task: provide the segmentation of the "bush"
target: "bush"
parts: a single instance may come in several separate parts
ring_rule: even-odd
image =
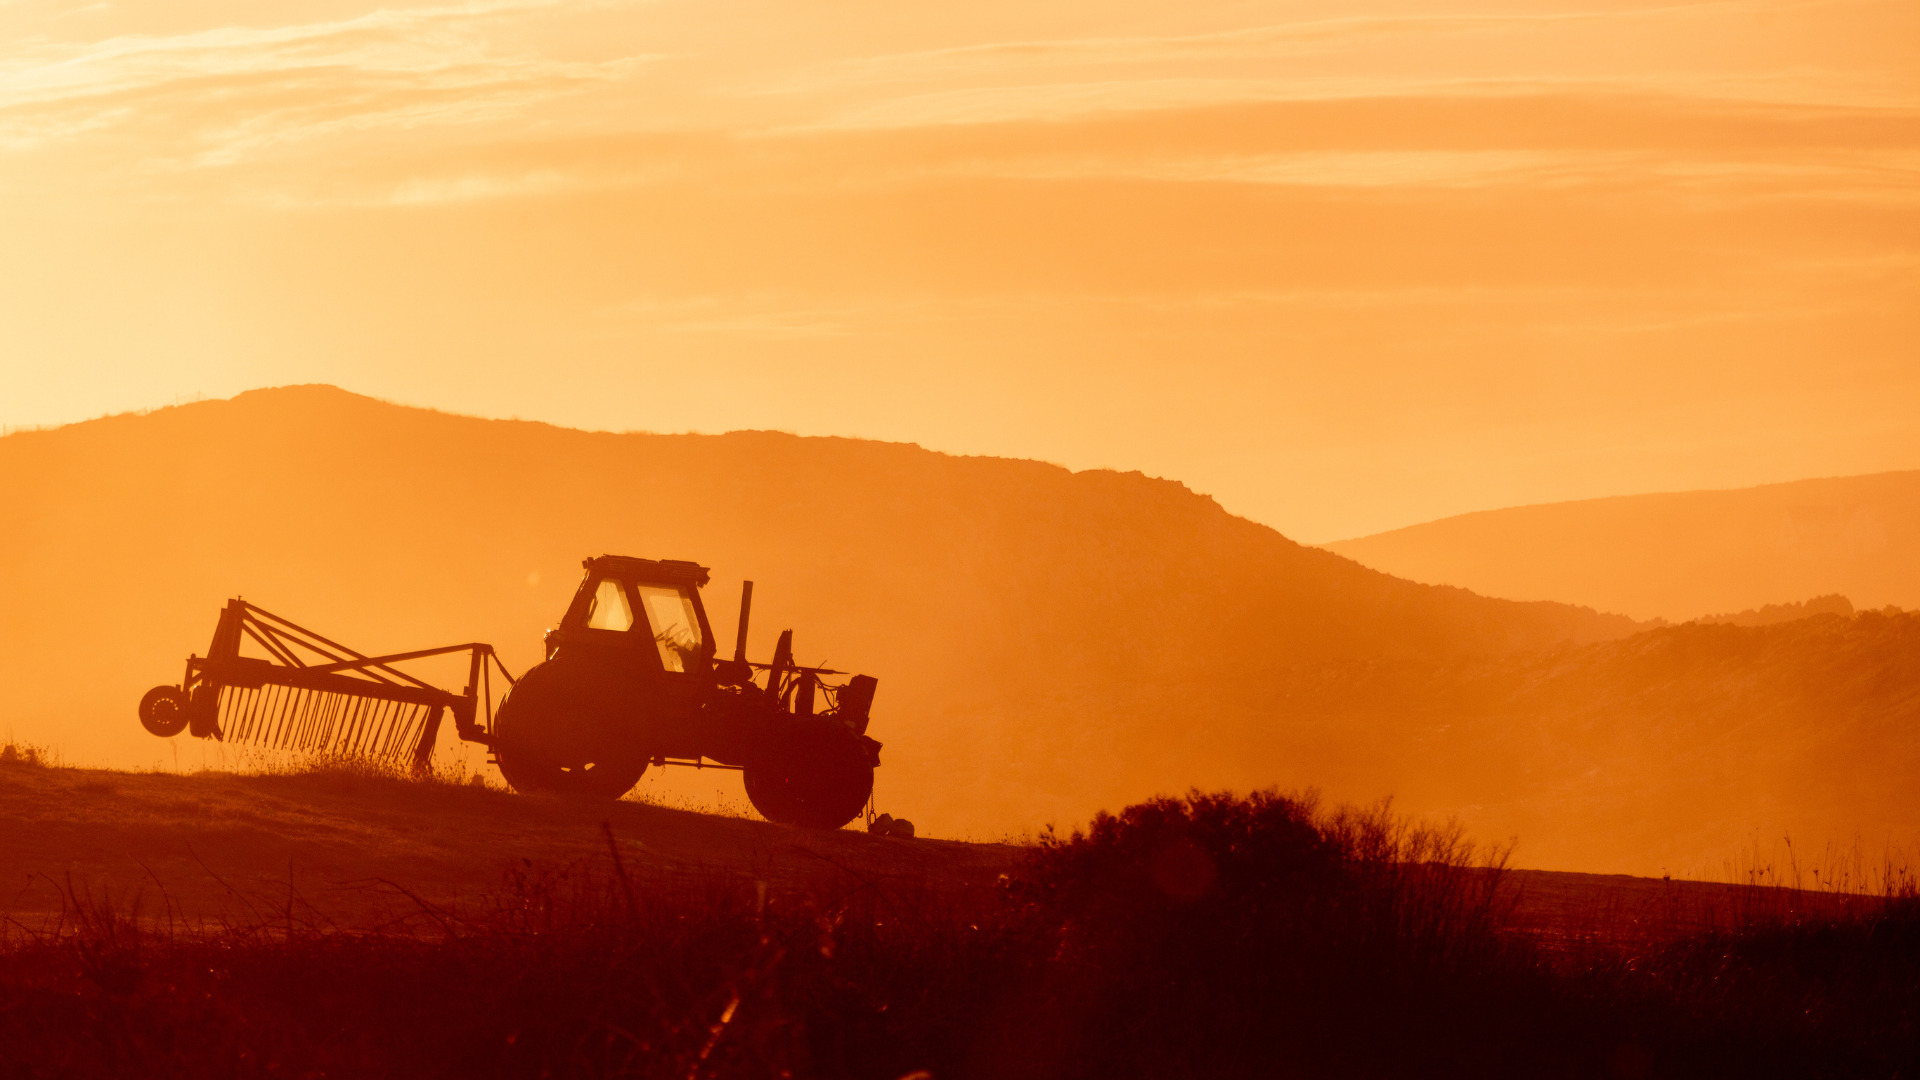
[[[1242,798],[1222,794],[1160,799],[1096,818],[1088,832],[1037,850],[1025,888],[1032,911],[1058,935],[1040,1018],[1016,1043],[1056,1046],[1056,1057],[1038,1072],[1100,1076],[1187,1076],[1268,1073],[1280,1065],[1299,1072],[1376,1075],[1420,1068],[1503,1072],[1567,1052],[1567,1022],[1530,950],[1502,932],[1501,876],[1504,852],[1478,852],[1454,831],[1412,827],[1382,807],[1322,815],[1312,797],[1288,798],[1268,792]]]

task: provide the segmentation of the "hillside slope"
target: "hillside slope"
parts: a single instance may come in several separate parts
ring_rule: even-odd
[[[1648,494],[1484,511],[1326,545],[1328,549],[1405,579],[1461,586],[1489,596],[1572,601],[1641,618],[1686,619],[1839,593],[1861,608],[1920,607],[1920,470],[1767,485],[1749,489]]]
[[[1018,461],[944,456],[912,446],[758,433],[706,436],[591,433],[401,408],[324,387],[296,387],[0,438],[0,503],[14,510],[0,547],[0,723],[82,761],[129,766],[171,760],[172,748],[138,730],[131,708],[148,685],[175,680],[186,652],[204,651],[220,603],[236,594],[369,651],[475,640],[494,642],[517,671],[537,660],[540,634],[564,609],[584,556],[606,552],[696,559],[716,569],[709,602],[720,637],[730,640],[740,577],[757,580],[753,651],[764,658],[781,628],[794,627],[799,658],[879,674],[876,735],[889,744],[881,791],[946,834],[1021,829],[1191,783],[1305,781],[1262,755],[1218,769],[1216,745],[1248,722],[1208,687],[1270,663],[1497,654],[1630,632],[1629,621],[1557,604],[1516,604],[1395,580],[1233,516],[1174,482]]]
[[[1468,820],[1484,815],[1485,802],[1498,799],[1498,818],[1531,858],[1561,867],[1636,867],[1646,873],[1708,875],[1790,838],[1807,866],[1848,851],[1874,864],[1890,856],[1909,859],[1920,836],[1920,799],[1910,782],[1920,764],[1920,615],[1864,612],[1848,617],[1828,615],[1761,627],[1687,624],[1564,651],[1421,675],[1430,682],[1397,688],[1420,760],[1394,788],[1422,806],[1453,806]]]
[[[950,914],[1004,909],[1001,875],[1019,873],[1031,847],[872,836],[854,831],[826,832],[628,802],[591,804],[331,769],[268,775],[138,773],[0,764],[0,817],[14,828],[0,852],[0,919],[31,931],[71,912],[76,896],[160,923],[171,917],[193,927],[266,922],[300,928],[413,926],[432,934],[437,913],[477,916],[508,894],[516,879],[538,882],[572,870],[605,873],[614,851],[642,896],[721,888],[741,880],[766,883],[770,902],[784,905],[797,897],[836,898],[871,888],[906,908]],[[1740,896],[1726,885],[1519,869],[1508,876],[1515,929],[1549,940],[1661,940],[1724,920]]]
[[[395,407],[328,388],[306,386],[0,438],[0,503],[14,511],[0,547],[0,734],[53,747],[71,762],[137,767],[237,763],[216,745],[145,735],[132,709],[147,686],[177,680],[184,655],[205,650],[220,603],[236,594],[370,652],[490,640],[516,671],[528,667],[578,579],[581,556],[609,552],[698,559],[716,569],[707,597],[719,637],[730,641],[740,577],[756,580],[753,654],[793,626],[799,658],[880,676],[873,733],[886,743],[876,791],[882,809],[913,818],[930,836],[994,839],[1185,788],[1319,787],[1337,801],[1397,795],[1408,811],[1459,816],[1479,837],[1519,836],[1524,865],[1654,873],[1716,867],[1730,845],[1753,835],[1887,836],[1920,818],[1906,780],[1916,671],[1910,619],[1860,616],[1759,627],[1683,627],[1647,633],[1624,617],[1548,602],[1517,603],[1396,579],[1233,516],[1174,482],[1026,462],[941,455],[911,446],[757,433],[705,436],[590,433]],[[656,769],[642,785],[657,798],[739,799],[733,775]]]

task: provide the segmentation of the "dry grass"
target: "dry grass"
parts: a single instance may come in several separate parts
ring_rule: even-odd
[[[0,767],[48,767],[56,764],[55,759],[46,748],[34,745],[9,741],[0,746]]]
[[[801,890],[724,874],[668,880],[640,876],[610,827],[601,855],[556,866],[522,862],[484,899],[455,907],[417,899],[407,917],[376,930],[349,930],[307,918],[291,893],[283,910],[251,910],[213,926],[187,926],[66,882],[66,910],[42,928],[9,927],[0,945],[0,1076],[876,1077],[959,1077],[1912,1075],[1920,997],[1920,918],[1911,892],[1794,923],[1760,920],[1635,956],[1596,957],[1583,968],[1551,963],[1508,926],[1503,853],[1376,808],[1323,810],[1311,797],[1192,795],[1100,816],[1086,833],[1034,844],[990,911],[957,907],[939,893],[848,872]]]

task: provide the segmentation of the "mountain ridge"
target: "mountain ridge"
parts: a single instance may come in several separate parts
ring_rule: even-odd
[[[1320,546],[1410,580],[1459,585],[1487,595],[1527,599],[1550,597],[1649,619],[1676,621],[1841,593],[1861,608],[1920,607],[1920,470],[1898,470],[1848,476],[1819,477],[1740,488],[1648,493],[1483,510]]]
[[[1775,693],[1746,628],[1659,671],[1620,662],[1607,649],[1655,633],[1625,617],[1544,601],[1516,602],[1397,579],[1232,514],[1176,481],[849,439],[761,431],[703,435],[592,432],[389,405],[331,388],[275,390],[0,438],[0,502],[16,512],[0,548],[0,724],[83,763],[133,767],[245,764],[218,746],[146,736],[132,711],[147,686],[177,680],[184,655],[203,650],[220,603],[235,594],[370,653],[489,640],[515,672],[527,668],[578,579],[580,557],[604,552],[695,559],[715,569],[706,599],[717,637],[729,643],[740,578],[756,579],[752,655],[792,626],[797,659],[879,675],[873,734],[885,743],[878,808],[909,816],[932,836],[1000,838],[1185,788],[1321,788],[1329,798],[1363,802],[1394,793],[1413,812],[1454,816],[1483,836],[1523,835],[1535,866],[1655,872],[1679,859],[1701,860],[1738,827],[1843,829],[1911,819],[1911,800],[1878,765],[1858,813],[1782,792],[1804,781],[1761,745],[1731,751],[1776,770],[1760,789],[1722,788],[1715,806],[1684,798],[1688,778],[1650,764],[1647,783],[1582,767],[1582,754],[1620,763],[1672,721],[1666,698],[1709,704],[1685,738],[1714,742]],[[1905,623],[1890,623],[1847,646],[1864,675],[1845,707],[1908,716]],[[655,769],[641,785],[649,797],[738,807],[737,780]],[[1651,850],[1648,821],[1696,841]],[[1564,816],[1546,812],[1553,790],[1579,793]],[[1820,721],[1811,705],[1780,720],[1781,730]],[[483,769],[479,756],[447,742],[441,755]],[[1873,756],[1890,770],[1905,750],[1880,746]],[[1839,648],[1796,637],[1788,652]],[[1540,684],[1587,688],[1543,695]]]

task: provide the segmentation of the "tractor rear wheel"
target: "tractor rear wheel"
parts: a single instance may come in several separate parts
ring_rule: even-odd
[[[602,799],[619,799],[639,781],[647,766],[647,756],[637,744],[630,715],[631,705],[612,689],[565,666],[550,661],[534,667],[517,682],[502,701],[495,719],[494,755],[504,778],[516,791],[548,793]]]
[[[779,753],[769,754],[743,768],[743,785],[756,810],[772,822],[838,830],[859,815],[872,796],[874,769],[869,752],[857,740],[838,739],[796,740]]]

